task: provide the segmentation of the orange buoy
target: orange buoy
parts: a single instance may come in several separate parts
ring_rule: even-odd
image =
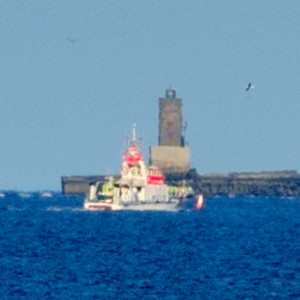
[[[196,209],[201,209],[203,206],[204,202],[204,198],[202,194],[200,194],[197,196],[196,203]]]

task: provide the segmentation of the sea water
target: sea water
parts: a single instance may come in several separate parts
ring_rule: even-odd
[[[12,192],[1,194],[0,203],[0,299],[256,299],[300,299],[300,199],[245,197],[227,198],[229,197],[207,198],[203,209],[177,212],[92,212],[83,210],[83,197],[57,194],[23,193]]]

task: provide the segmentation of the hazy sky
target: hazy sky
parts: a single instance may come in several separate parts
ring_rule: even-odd
[[[0,189],[37,190],[49,189],[60,190],[60,179],[62,175],[92,175],[117,173],[126,137],[130,134],[133,122],[137,124],[137,134],[144,137],[143,149],[147,158],[149,145],[158,145],[158,98],[165,95],[165,90],[171,85],[183,100],[183,117],[188,123],[186,138],[191,148],[191,166],[197,169],[197,173],[288,170],[300,171],[300,1],[228,0],[191,0],[187,1],[165,0],[106,0],[0,0],[0,115]],[[253,82],[255,89],[245,92],[247,82]]]

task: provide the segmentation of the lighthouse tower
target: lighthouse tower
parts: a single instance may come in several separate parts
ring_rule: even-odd
[[[159,98],[159,146],[182,146],[182,137],[181,139],[182,133],[182,99],[176,97],[176,91],[170,88],[166,90],[166,96]]]
[[[182,99],[176,97],[176,91],[170,88],[166,90],[165,97],[159,97],[159,127],[158,146],[154,146],[150,147],[150,163],[158,167],[166,173],[180,173],[189,171],[190,157],[190,149],[185,144],[185,127],[182,116]]]

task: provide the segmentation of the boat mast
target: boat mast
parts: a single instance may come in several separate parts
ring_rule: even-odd
[[[133,143],[136,143],[136,124],[133,124],[132,140]]]

